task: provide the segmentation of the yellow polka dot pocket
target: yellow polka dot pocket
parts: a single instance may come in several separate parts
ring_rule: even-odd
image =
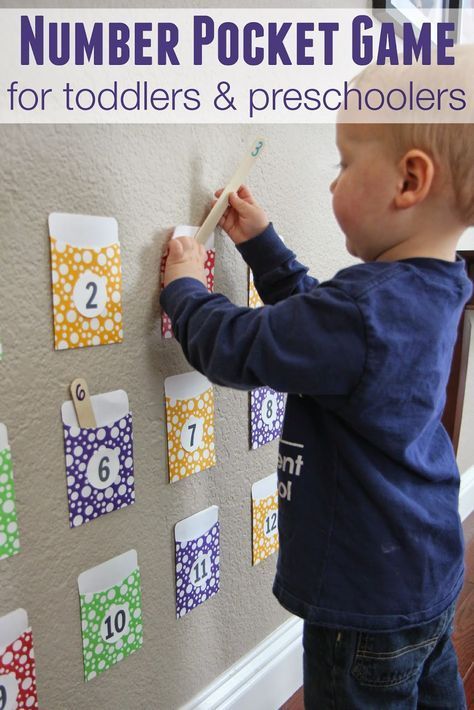
[[[278,531],[278,508],[277,475],[275,473],[253,484],[252,489],[252,565],[257,565],[276,551],[277,551],[279,546]]]
[[[165,382],[168,452],[168,466],[170,482],[176,482],[192,474],[208,469],[216,464],[214,433],[214,400],[213,387],[209,380],[196,371],[166,378]]]
[[[121,256],[117,222],[113,218],[54,213],[49,216],[53,305],[54,341],[55,349],[60,350],[118,343],[123,341]]]
[[[249,267],[248,276],[248,306],[251,308],[256,308],[260,307],[264,305],[257,290],[255,286],[253,274]]]

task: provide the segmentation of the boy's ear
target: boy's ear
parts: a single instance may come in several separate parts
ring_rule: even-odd
[[[426,152],[416,149],[412,149],[405,154],[399,163],[399,181],[397,185],[397,192],[395,198],[395,206],[401,209],[405,209],[415,205],[423,201],[429,193],[433,182],[434,174],[434,164],[432,159]]]

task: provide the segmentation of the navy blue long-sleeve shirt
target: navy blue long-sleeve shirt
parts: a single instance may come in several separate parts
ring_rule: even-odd
[[[221,294],[210,294],[198,280],[186,277],[173,282],[161,294],[161,304],[172,319],[174,332],[190,364],[218,384],[246,390],[265,385],[289,393],[278,457],[280,548],[273,591],[284,607],[311,622],[342,628],[389,630],[422,623],[443,612],[459,592],[463,576],[463,539],[458,510],[459,476],[452,445],[441,422],[452,355],[460,316],[472,290],[462,259],[452,262],[420,257],[391,262],[374,262],[348,267],[323,284],[310,277],[270,224],[262,234],[237,247],[254,273],[255,286],[266,306],[256,309],[237,307]]]

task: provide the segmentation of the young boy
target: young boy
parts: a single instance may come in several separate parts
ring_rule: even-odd
[[[306,709],[440,708],[465,709],[464,695],[451,638],[454,604],[463,582],[463,541],[458,509],[459,475],[451,442],[441,422],[448,376],[460,317],[472,290],[463,262],[455,253],[457,241],[466,226],[474,222],[473,185],[465,183],[468,156],[451,163],[454,146],[473,146],[472,126],[337,125],[337,141],[341,157],[340,174],[331,186],[334,212],[345,235],[348,251],[364,263],[344,269],[324,284],[312,278],[279,237],[246,186],[232,196],[221,223],[252,270],[264,307],[253,310],[232,305],[224,295],[208,293],[203,268],[204,250],[189,238],[169,242],[165,285],[160,302],[172,320],[174,331],[190,364],[218,384],[246,390],[265,385],[289,394],[278,458],[280,551],[273,592],[285,608],[304,619],[304,688]]]

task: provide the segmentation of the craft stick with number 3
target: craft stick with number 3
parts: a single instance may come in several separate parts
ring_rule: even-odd
[[[198,243],[205,244],[207,240],[216,227],[228,206],[228,197],[231,192],[235,192],[245,181],[256,159],[260,156],[264,146],[264,140],[257,139],[253,144],[220,196],[196,234],[195,238]]]

